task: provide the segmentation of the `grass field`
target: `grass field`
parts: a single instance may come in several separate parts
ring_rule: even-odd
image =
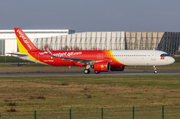
[[[14,114],[19,114],[27,115],[27,118],[34,118],[32,113],[35,109],[38,113],[39,112],[49,113],[49,115],[41,114],[41,117],[37,118],[50,118],[52,113],[54,116],[56,112],[52,110],[59,110],[63,112],[66,118],[68,117],[68,110],[72,109],[74,113],[74,116],[76,112],[80,116],[88,116],[89,118],[92,116],[92,111],[98,112],[93,114],[96,118],[101,113],[99,108],[103,108],[106,112],[105,114],[112,118],[112,114],[117,118],[120,113],[116,110],[121,110],[121,116],[124,117],[131,114],[131,107],[135,106],[136,110],[139,110],[138,114],[142,113],[142,116],[146,116],[150,118],[153,116],[159,117],[161,106],[164,105],[172,110],[176,110],[180,105],[180,75],[144,75],[126,76],[122,75],[118,76],[100,76],[90,76],[86,77],[80,76],[70,77],[8,77],[0,78],[0,111],[3,116],[7,115],[7,119],[11,115],[12,119],[16,116],[8,112],[17,111]],[[84,67],[75,67],[67,68],[69,67],[47,66],[44,65],[24,63],[19,66],[18,65],[0,64],[0,73],[16,73],[39,72],[82,72],[83,74]],[[159,72],[166,72],[176,71],[180,72],[180,63],[177,62],[173,64],[168,66],[161,66],[157,67]],[[124,72],[153,72],[153,67],[126,67]],[[175,114],[178,119],[178,110]],[[180,57],[175,60],[179,61]],[[13,61],[10,57],[9,61]],[[82,109],[82,113],[78,111]],[[57,114],[57,118],[59,118],[59,114]],[[17,119],[21,117],[17,115]],[[171,119],[175,119],[173,115]],[[144,110],[150,110],[144,112]],[[167,116],[169,116],[166,111]],[[79,118],[77,115],[75,117]],[[22,115],[21,118],[24,118]],[[21,62],[16,60],[17,62]]]
[[[10,77],[0,78],[0,112],[4,112],[13,110],[18,111],[48,110],[76,109],[84,109],[91,108],[89,109],[102,108],[109,108],[128,107],[137,106],[135,107],[144,106],[180,105],[180,75],[151,75],[129,76],[124,76],[93,76],[85,77],[81,76],[69,77]]]

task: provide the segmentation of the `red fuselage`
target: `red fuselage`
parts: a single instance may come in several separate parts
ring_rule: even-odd
[[[44,51],[29,52],[29,54],[35,58],[35,59],[40,61],[41,62],[49,65],[60,66],[85,66],[87,65],[83,63],[79,63],[75,61],[67,60],[63,58],[61,58],[59,57],[71,58],[82,59],[100,61],[105,61],[110,62],[111,65],[114,65],[125,66],[125,65],[121,63],[115,58],[111,52],[112,51],[106,50],[95,50],[97,51],[85,50],[69,51],[65,50],[67,51],[51,51],[52,54],[57,57],[52,57],[48,52]],[[59,58],[57,58],[58,56]]]

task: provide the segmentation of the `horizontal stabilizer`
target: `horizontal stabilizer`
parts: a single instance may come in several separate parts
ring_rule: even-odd
[[[29,55],[27,54],[22,54],[18,52],[16,53],[7,53],[5,54],[16,55],[19,57],[27,57]]]

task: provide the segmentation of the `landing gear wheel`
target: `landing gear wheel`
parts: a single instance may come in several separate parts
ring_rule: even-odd
[[[84,72],[85,74],[89,74],[90,72],[90,70],[89,69],[85,69]]]
[[[155,74],[159,72],[157,71],[156,69],[154,72]]]
[[[101,72],[99,71],[94,71],[95,74],[99,74]]]

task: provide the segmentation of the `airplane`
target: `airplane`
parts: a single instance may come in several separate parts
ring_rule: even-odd
[[[117,71],[124,71],[125,67],[128,66],[153,66],[154,70],[154,74],[158,72],[156,68],[156,66],[160,66],[167,65],[171,64],[175,62],[175,59],[167,54],[166,52],[155,50],[54,50],[50,51],[46,46],[44,50],[39,50],[30,40],[26,35],[21,28],[14,28],[18,46],[20,52],[16,53],[12,53],[10,54],[15,55],[18,57],[22,59],[28,60],[33,62],[56,66],[81,66],[85,67],[84,72],[85,74],[89,74],[90,72],[89,68],[93,68],[95,74],[99,74],[100,72]]]

